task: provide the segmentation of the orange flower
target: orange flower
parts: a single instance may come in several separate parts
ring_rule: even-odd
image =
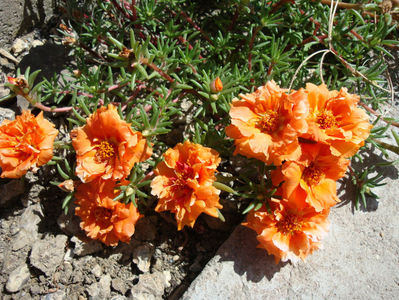
[[[76,129],[71,132],[72,144],[76,151],[77,166],[76,171],[77,176],[84,182],[89,182],[98,177],[104,179],[121,180],[127,177],[135,163],[143,161],[149,158],[152,153],[152,149],[148,147],[146,139],[142,137],[142,133],[133,131],[128,123],[120,119],[115,107],[111,104],[106,107],[102,107],[89,117],[85,126]]]
[[[25,174],[29,170],[36,171],[37,168],[47,163],[53,157],[53,143],[58,133],[53,124],[43,118],[43,111],[37,116],[32,115],[30,111],[23,111],[21,115],[16,117],[14,121],[4,120],[0,127],[0,166],[2,169],[1,177],[15,178],[19,178]]]
[[[158,164],[155,171],[156,175],[151,184],[152,194],[159,197],[159,202],[155,209],[157,212],[170,211],[176,214],[176,219],[179,231],[186,225],[193,227],[197,217],[203,212],[214,217],[218,217],[218,209],[223,208],[219,201],[219,191],[213,185],[215,178],[214,174],[220,161],[218,153],[214,150],[185,140],[184,144],[179,143],[172,149],[168,149],[164,154],[164,161]]]
[[[372,126],[368,121],[368,117],[364,110],[357,107],[359,100],[358,95],[349,94],[344,87],[339,91],[329,91],[325,85],[316,86],[312,84],[308,83],[306,87],[310,109],[309,115],[307,119],[309,125],[309,129],[307,133],[302,136],[305,138],[330,145],[332,154],[336,156],[342,156],[349,157],[355,154],[360,147],[364,145],[364,141],[369,135]]]
[[[344,176],[349,162],[349,160],[331,155],[330,149],[327,145],[317,144],[301,144],[302,150],[302,154],[301,159],[297,161],[287,161],[280,167],[275,170],[272,174],[273,185],[278,186],[282,181],[281,192],[284,198],[297,202],[297,206],[305,207],[307,204],[311,206],[318,212],[322,211],[333,206],[340,201],[336,194],[336,181]]]
[[[291,260],[293,263],[300,259],[304,260],[305,257],[321,247],[320,241],[328,231],[329,225],[327,218],[329,210],[326,210],[318,213],[309,207],[301,209],[297,208],[295,203],[284,200],[275,200],[276,209],[272,213],[268,213],[264,206],[256,212],[252,210],[248,215],[247,221],[244,225],[256,231],[258,235],[257,239],[260,243],[258,247],[263,248],[271,255],[275,255],[275,262]]]
[[[116,183],[110,180],[104,181],[99,178],[88,183],[79,185],[75,194],[76,202],[77,206],[75,212],[81,219],[80,227],[85,230],[88,236],[93,239],[99,240],[107,245],[116,246],[118,241],[129,242],[131,237],[135,231],[135,224],[141,216],[133,203],[125,204],[112,200],[121,192],[115,189]]]
[[[236,149],[234,154],[238,153],[250,158],[255,158],[270,164],[280,165],[285,159],[297,159],[300,155],[300,148],[297,139],[298,133],[305,133],[307,130],[307,124],[305,119],[308,113],[308,105],[306,99],[306,95],[302,89],[287,95],[286,91],[277,86],[274,81],[269,81],[265,86],[261,87],[255,92],[251,94],[240,95],[241,99],[233,99],[232,107],[230,111],[231,123],[226,129],[227,135],[235,140]]]

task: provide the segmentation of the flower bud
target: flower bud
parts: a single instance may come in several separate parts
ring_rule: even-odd
[[[76,43],[76,39],[75,38],[70,36],[67,36],[62,39],[62,44],[65,45],[74,45]]]
[[[221,80],[218,76],[216,79],[212,81],[210,85],[210,89],[212,93],[217,93],[223,90],[223,85]]]
[[[68,27],[64,24],[61,23],[59,26],[61,30],[65,31],[69,33],[73,32],[72,31],[72,29]]]
[[[19,95],[27,95],[29,92],[29,86],[27,80],[22,76],[16,78],[10,77],[7,78],[9,83],[13,85],[12,89],[14,93],[18,94]]]
[[[126,59],[130,59],[130,58],[134,57],[134,55],[133,50],[129,49],[125,47],[123,47],[122,52],[121,50],[119,54],[118,54],[119,56]]]
[[[74,190],[74,184],[73,180],[69,179],[67,180],[66,180],[58,185],[59,188],[66,192],[73,192]]]
[[[75,70],[73,70],[73,75],[77,78],[79,78],[80,77],[82,73],[81,70],[77,69]]]

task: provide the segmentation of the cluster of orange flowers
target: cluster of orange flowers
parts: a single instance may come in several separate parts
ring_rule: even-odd
[[[140,132],[134,132],[128,123],[120,119],[115,106],[110,106],[101,108],[87,119],[86,125],[71,132],[72,144],[76,151],[76,174],[83,183],[79,185],[75,194],[77,207],[75,212],[82,219],[81,226],[91,238],[99,240],[108,245],[115,246],[119,241],[128,242],[133,234],[135,225],[140,215],[133,203],[125,204],[112,200],[120,194],[117,186],[130,184],[126,179],[129,175],[134,164],[148,159],[152,154],[152,150]],[[179,144],[173,149],[168,149],[164,155],[164,160],[155,169],[156,176],[151,183],[152,194],[159,197],[159,203],[155,209],[157,212],[170,211],[176,214],[178,230],[182,229],[185,225],[193,226],[199,214],[203,213],[218,217],[218,208],[223,208],[219,203],[218,190],[212,186],[215,179],[214,174],[220,159],[215,151],[187,141],[183,144]]]
[[[71,131],[72,144],[76,152],[76,174],[82,182],[77,188],[75,195],[77,207],[74,212],[82,219],[81,226],[92,239],[97,239],[108,245],[115,246],[119,240],[128,243],[135,230],[135,225],[140,216],[139,212],[133,203],[125,204],[113,200],[121,192],[116,188],[127,183],[125,179],[129,176],[134,164],[148,159],[152,155],[152,150],[148,145],[146,140],[140,132],[133,131],[130,125],[120,118],[116,108],[112,104],[107,107],[101,107],[86,120],[86,125]]]
[[[250,212],[245,225],[257,231],[260,246],[275,256],[275,262],[302,259],[320,247],[321,240],[328,229],[328,215],[330,208],[340,201],[336,193],[336,181],[343,177],[349,164],[348,158],[356,153],[368,136],[371,128],[366,112],[356,107],[360,97],[348,93],[345,89],[330,91],[323,85],[307,84],[306,89],[290,92],[281,88],[272,81],[250,94],[240,95],[241,99],[233,99],[230,112],[231,124],[226,129],[227,135],[235,140],[235,152],[277,167],[272,173],[272,182],[277,191],[259,210]],[[130,125],[120,118],[116,108],[112,105],[100,108],[87,118],[85,125],[71,131],[72,144],[76,152],[76,175],[80,180],[75,192],[77,206],[75,213],[82,219],[81,226],[89,236],[113,247],[120,241],[128,243],[135,230],[135,225],[141,215],[133,203],[126,204],[113,200],[122,193],[119,187],[129,185],[127,179],[136,163],[147,160],[152,154],[152,150],[142,133],[133,131]],[[156,208],[156,212],[169,211],[175,214],[178,230],[186,226],[193,226],[201,212],[217,218],[222,207],[219,201],[219,190],[214,187],[215,173],[220,161],[219,155],[215,150],[186,141],[166,151],[163,155],[164,160],[157,165],[151,185],[151,194],[160,198]],[[0,128],[0,157],[1,177],[19,178],[27,172],[47,163],[52,157],[53,143],[58,133],[53,124],[43,118],[42,112],[36,118],[27,110],[14,121],[4,121]],[[221,82],[215,82],[215,89],[222,89]],[[69,191],[73,190],[74,184],[69,183]],[[60,187],[67,188],[65,181]]]
[[[348,93],[345,88],[338,91],[329,91],[325,85],[317,86],[307,83],[306,88],[291,92],[280,88],[272,81],[250,94],[240,95],[241,99],[234,99],[230,110],[231,124],[226,129],[227,135],[234,139],[236,147],[235,153],[260,160],[267,164],[273,164],[277,167],[272,173],[272,183],[279,189],[269,201],[270,211],[263,205],[258,211],[251,211],[245,224],[257,232],[260,246],[275,256],[276,262],[289,260],[293,261],[304,258],[316,249],[320,248],[320,241],[329,228],[327,218],[330,208],[340,201],[336,193],[336,181],[343,177],[349,164],[348,158],[356,153],[363,144],[372,127],[365,112],[357,107],[359,97]]]
[[[68,179],[58,187],[70,192],[75,190],[76,206],[75,212],[82,220],[80,224],[90,238],[99,240],[108,245],[115,246],[120,241],[128,243],[135,230],[135,224],[141,216],[138,210],[132,203],[127,204],[112,200],[122,192],[117,187],[129,185],[127,179],[134,165],[147,159],[152,155],[152,149],[140,132],[133,131],[130,125],[121,119],[114,105],[100,108],[87,118],[85,125],[71,131],[72,144],[76,152],[76,175],[80,180],[79,184]],[[213,185],[216,169],[220,161],[218,153],[211,149],[188,141],[166,151],[163,161],[155,169],[156,176],[151,183],[152,193],[160,198],[156,208],[157,212],[170,211],[175,214],[179,231],[186,225],[193,227],[197,217],[203,212],[214,217],[218,217],[218,209],[223,208],[219,203],[219,191]],[[5,121],[0,127],[0,166],[3,172],[0,177],[19,178],[29,170],[34,170],[50,161],[53,155],[53,143],[58,133],[53,124],[43,118],[42,112],[36,118],[29,111],[25,111],[13,121]]]

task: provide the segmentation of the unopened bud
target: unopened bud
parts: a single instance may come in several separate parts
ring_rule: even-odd
[[[72,37],[68,36],[64,37],[62,40],[62,44],[65,45],[72,45],[76,43],[76,39]]]
[[[14,93],[21,95],[25,95],[29,93],[29,86],[27,80],[22,76],[16,78],[10,77],[7,78],[9,83],[15,86],[11,89],[15,92]]]
[[[130,196],[134,193],[134,189],[133,188],[129,186],[126,190],[125,195],[129,197]]]
[[[66,192],[73,192],[74,190],[74,181],[70,179],[69,179],[67,180],[66,180],[58,185],[59,188]]]
[[[68,27],[64,24],[60,24],[59,26],[61,30],[62,28],[62,30],[67,32],[70,33],[72,32],[72,29]]]
[[[122,51],[119,52],[121,53],[117,54],[121,57],[128,59],[132,57],[133,53],[133,51],[132,50],[125,47],[123,47]]]
[[[211,82],[210,87],[212,93],[217,93],[223,90],[223,84],[220,78],[218,76],[216,79]]]
[[[78,70],[77,68],[77,70],[73,70],[73,75],[77,78],[79,78],[80,77],[82,72],[80,71],[82,70]]]

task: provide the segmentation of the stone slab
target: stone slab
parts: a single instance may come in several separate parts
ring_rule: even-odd
[[[331,226],[330,231],[323,242],[324,248],[311,254],[305,262],[301,262],[296,265],[288,263],[275,264],[273,258],[262,249],[257,248],[256,232],[242,226],[238,226],[228,240],[224,243],[197,278],[192,283],[181,299],[186,300],[210,299],[215,300],[262,299],[399,299],[399,207],[399,186],[397,182],[398,172],[394,167],[389,167],[386,180],[388,184],[375,190],[380,197],[379,202],[370,202],[368,206],[370,211],[353,211],[349,199],[353,199],[353,191],[349,190],[342,196],[343,187],[340,191],[341,207],[334,207],[330,215]]]

